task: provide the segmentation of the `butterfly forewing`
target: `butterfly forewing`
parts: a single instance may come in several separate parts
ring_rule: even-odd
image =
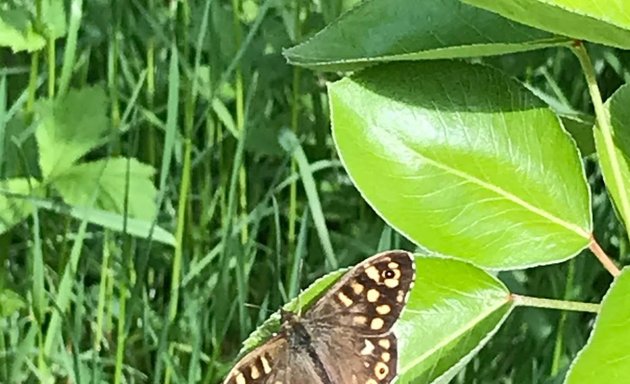
[[[375,255],[353,268],[307,311],[304,315],[304,322],[315,329],[327,323],[338,329],[351,328],[352,332],[363,335],[387,333],[398,318],[406,302],[409,291],[415,279],[415,264],[411,254],[404,251],[390,251]]]
[[[390,251],[375,255],[354,267],[336,283],[305,312],[302,317],[291,313],[284,313],[281,331],[267,342],[244,357],[229,374],[224,384],[389,384],[396,378],[398,359],[397,340],[392,327],[400,316],[415,278],[415,266],[413,256],[406,251]]]

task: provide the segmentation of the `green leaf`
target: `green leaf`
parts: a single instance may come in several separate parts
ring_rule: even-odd
[[[463,4],[457,0],[422,1],[410,0],[366,0],[307,41],[284,52],[288,60],[293,64],[325,70],[347,70],[359,68],[373,62],[489,56],[531,50],[566,43],[566,39],[510,21],[493,13]]]
[[[417,271],[417,279],[402,317],[395,327],[399,340],[399,363],[400,383],[423,383],[446,382],[483,347],[511,312],[514,306],[508,291],[501,282],[489,274],[467,263],[453,260],[431,257],[420,257],[416,259]]]
[[[593,132],[594,128],[593,127],[592,121],[586,121],[582,119],[565,117],[561,116],[562,123],[565,128],[571,135],[575,141],[583,157],[585,157],[595,153],[595,144]]]
[[[28,196],[41,196],[43,191],[39,190],[39,183],[36,179],[17,178],[0,181],[0,234],[4,233],[13,226],[27,217],[32,211],[31,203],[27,199]]]
[[[45,44],[45,39],[33,30],[33,26],[30,20],[28,12],[23,9],[12,9],[10,10],[0,10],[0,46],[11,48],[13,52],[26,51],[32,52],[43,48]]]
[[[616,278],[602,302],[602,306],[587,344],[574,361],[567,375],[566,384],[588,384],[592,383],[625,384],[630,382],[630,371],[627,359],[630,348],[630,330],[627,325],[630,314],[630,268],[624,268],[620,276]]]
[[[9,316],[26,306],[26,303],[22,297],[17,293],[8,289],[0,290],[0,318]]]
[[[99,145],[103,136],[108,131],[109,125],[107,114],[107,100],[104,90],[100,87],[89,87],[76,90],[72,90],[62,99],[53,102],[45,100],[38,102],[36,110],[39,123],[36,133],[36,137],[40,152],[40,167],[45,178],[51,178],[65,171],[82,156]]]
[[[93,207],[121,214],[127,212],[129,216],[150,221],[155,220],[157,209],[155,200],[157,192],[151,180],[155,170],[150,166],[141,163],[135,159],[119,158],[110,158],[92,162],[75,165],[55,178],[52,184],[59,192],[64,201],[68,204],[77,206],[90,207],[95,196],[97,196]],[[125,208],[125,197],[128,190],[128,204]]]
[[[455,372],[474,356],[496,331],[514,307],[509,293],[500,281],[482,270],[464,262],[433,257],[420,256],[416,258],[417,277],[408,302],[401,318],[394,327],[399,339],[399,383],[418,382],[428,383],[438,379],[443,380]],[[315,282],[297,298],[283,307],[287,310],[295,311],[299,308],[306,308],[341,276],[346,270],[339,270],[323,277]],[[279,328],[280,313],[275,313],[246,340],[241,355],[260,345]]]
[[[534,87],[529,86],[528,89],[536,96],[545,102],[561,119],[563,126],[571,135],[575,141],[583,157],[589,156],[595,152],[595,145],[593,135],[593,117],[576,110],[569,105],[564,101],[545,93]],[[543,65],[543,63],[539,63],[538,66]],[[523,67],[521,71],[526,71]]]
[[[630,2],[623,0],[609,1],[603,2],[592,0],[462,0],[463,2],[495,12],[503,16],[530,26],[577,39],[590,41],[626,49],[630,48]]]
[[[563,129],[554,113],[521,85],[494,69],[460,62],[432,61],[426,62],[389,64],[367,69],[354,77],[344,79],[329,86],[333,133],[339,154],[351,178],[366,200],[390,225],[426,249],[464,259],[487,268],[512,269],[562,261],[573,256],[588,244],[591,231],[590,197],[579,155],[574,143]]]
[[[65,36],[67,27],[65,10],[63,0],[42,0],[42,21],[48,37],[55,39]]]
[[[605,107],[608,113],[609,122],[612,130],[613,151],[607,146],[600,127],[594,128],[595,143],[601,169],[609,194],[623,222],[628,226],[630,218],[630,135],[628,128],[630,121],[630,112],[627,107],[630,103],[630,86],[624,85],[616,91],[606,103]]]

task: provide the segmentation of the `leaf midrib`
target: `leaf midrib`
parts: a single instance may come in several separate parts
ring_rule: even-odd
[[[478,316],[463,324],[459,332],[455,332],[451,334],[451,337],[447,337],[433,348],[413,359],[400,370],[401,375],[409,371],[428,357],[459,337],[460,336],[474,328],[474,325],[478,323],[505,305],[511,303],[507,299],[506,301],[500,302],[496,305],[491,307],[486,311],[481,312]],[[410,312],[414,312],[412,309]]]
[[[428,157],[414,148],[408,146],[406,147],[415,153],[429,164],[479,186],[493,192],[502,197],[524,208],[529,211],[542,217],[586,239],[590,239],[590,234],[579,226],[568,222],[556,216],[550,212],[546,211],[531,204],[511,193],[497,186],[484,181],[474,176],[456,169],[446,164],[439,162]]]

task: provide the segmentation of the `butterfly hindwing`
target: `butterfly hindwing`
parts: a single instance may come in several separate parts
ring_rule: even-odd
[[[278,334],[266,342],[261,346],[248,353],[239,362],[230,372],[226,378],[223,384],[260,384],[273,383],[270,379],[277,376],[278,372],[283,372],[288,364],[290,350],[287,340],[282,334]]]
[[[321,337],[314,339],[313,344],[323,365],[327,367],[328,375],[333,383],[380,384],[390,383],[397,376],[397,340],[395,334],[391,332],[376,336],[362,336],[348,332],[332,332],[325,336],[327,332],[323,329]]]

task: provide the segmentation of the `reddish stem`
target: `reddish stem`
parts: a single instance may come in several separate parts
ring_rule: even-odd
[[[589,244],[589,248],[596,257],[597,257],[604,267],[613,277],[619,276],[621,272],[620,270],[603,250],[591,234],[591,239]]]

